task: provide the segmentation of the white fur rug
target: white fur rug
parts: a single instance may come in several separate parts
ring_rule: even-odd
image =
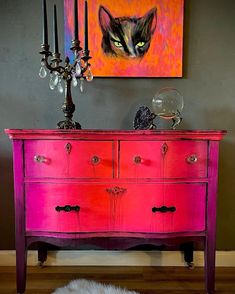
[[[110,285],[107,285],[99,283],[93,281],[89,281],[84,279],[79,279],[77,280],[71,281],[69,284],[61,288],[59,288],[52,293],[53,294],[139,294],[138,292],[126,290],[121,288]]]

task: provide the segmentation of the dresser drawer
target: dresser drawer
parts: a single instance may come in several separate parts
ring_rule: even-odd
[[[85,185],[71,184],[67,185],[65,184],[27,183],[25,187],[26,193],[26,231],[65,232],[92,232],[109,231],[109,194],[105,191],[105,187],[102,185]]]
[[[206,188],[206,184],[141,184],[101,185],[93,184],[89,185],[85,184],[62,184],[28,183],[26,186],[26,231],[33,231],[62,232],[100,232],[104,231],[123,232],[169,233],[176,232],[186,232],[205,231]]]
[[[180,141],[120,141],[120,153],[119,174],[120,178],[203,178],[207,176],[207,141],[201,141],[184,140]]]
[[[53,177],[62,178],[66,177],[89,178],[113,178],[113,145],[112,141],[82,141],[50,140],[29,140],[25,142],[24,150],[25,158],[25,177],[32,177],[40,178],[47,177]]]

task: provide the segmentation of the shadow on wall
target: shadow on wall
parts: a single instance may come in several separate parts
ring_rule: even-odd
[[[235,187],[234,183],[235,173],[235,156],[231,157],[231,154],[234,154],[235,146],[235,133],[232,138],[229,132],[226,138],[221,142],[220,149],[219,168],[218,191],[217,228],[217,249],[230,250],[235,248],[235,226],[230,224],[234,224],[235,207]]]
[[[0,226],[1,236],[0,249],[14,249],[14,245],[15,241],[14,236],[14,196],[13,177],[12,158],[5,157],[1,157],[0,160],[1,164],[0,183],[1,188],[0,199]]]
[[[234,127],[235,123],[235,113],[230,111],[228,108],[219,108],[217,109],[213,109],[204,113],[203,117],[205,117],[205,122],[209,129],[223,129],[228,132],[223,139],[220,144],[219,170],[218,187],[218,195],[217,218],[217,249],[228,250],[234,250],[235,246],[235,227],[231,225],[234,221],[235,207],[235,187],[234,183],[235,175],[235,156],[231,156],[231,154],[234,154],[235,146],[235,131]]]

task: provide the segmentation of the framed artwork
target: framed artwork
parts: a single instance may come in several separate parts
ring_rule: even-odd
[[[147,0],[143,1],[137,0],[88,0],[88,35],[90,55],[92,56],[91,62],[93,75],[96,77],[182,77],[183,47],[183,26],[184,0]],[[64,0],[65,30],[65,54],[71,57],[71,40],[73,39],[74,23],[73,0]],[[84,0],[78,0],[78,7],[79,37],[83,48],[84,40]]]

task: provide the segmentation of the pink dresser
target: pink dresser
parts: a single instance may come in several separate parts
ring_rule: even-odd
[[[129,131],[73,130],[5,130],[13,142],[16,235],[17,271],[17,292],[22,294],[25,290],[27,249],[30,244],[39,242],[39,261],[43,262],[46,258],[46,250],[45,243],[61,246],[78,247],[83,244],[99,245],[106,249],[124,249],[143,244],[175,246],[197,242],[203,242],[205,250],[205,293],[214,294],[216,208],[219,141],[224,136],[225,131]]]

